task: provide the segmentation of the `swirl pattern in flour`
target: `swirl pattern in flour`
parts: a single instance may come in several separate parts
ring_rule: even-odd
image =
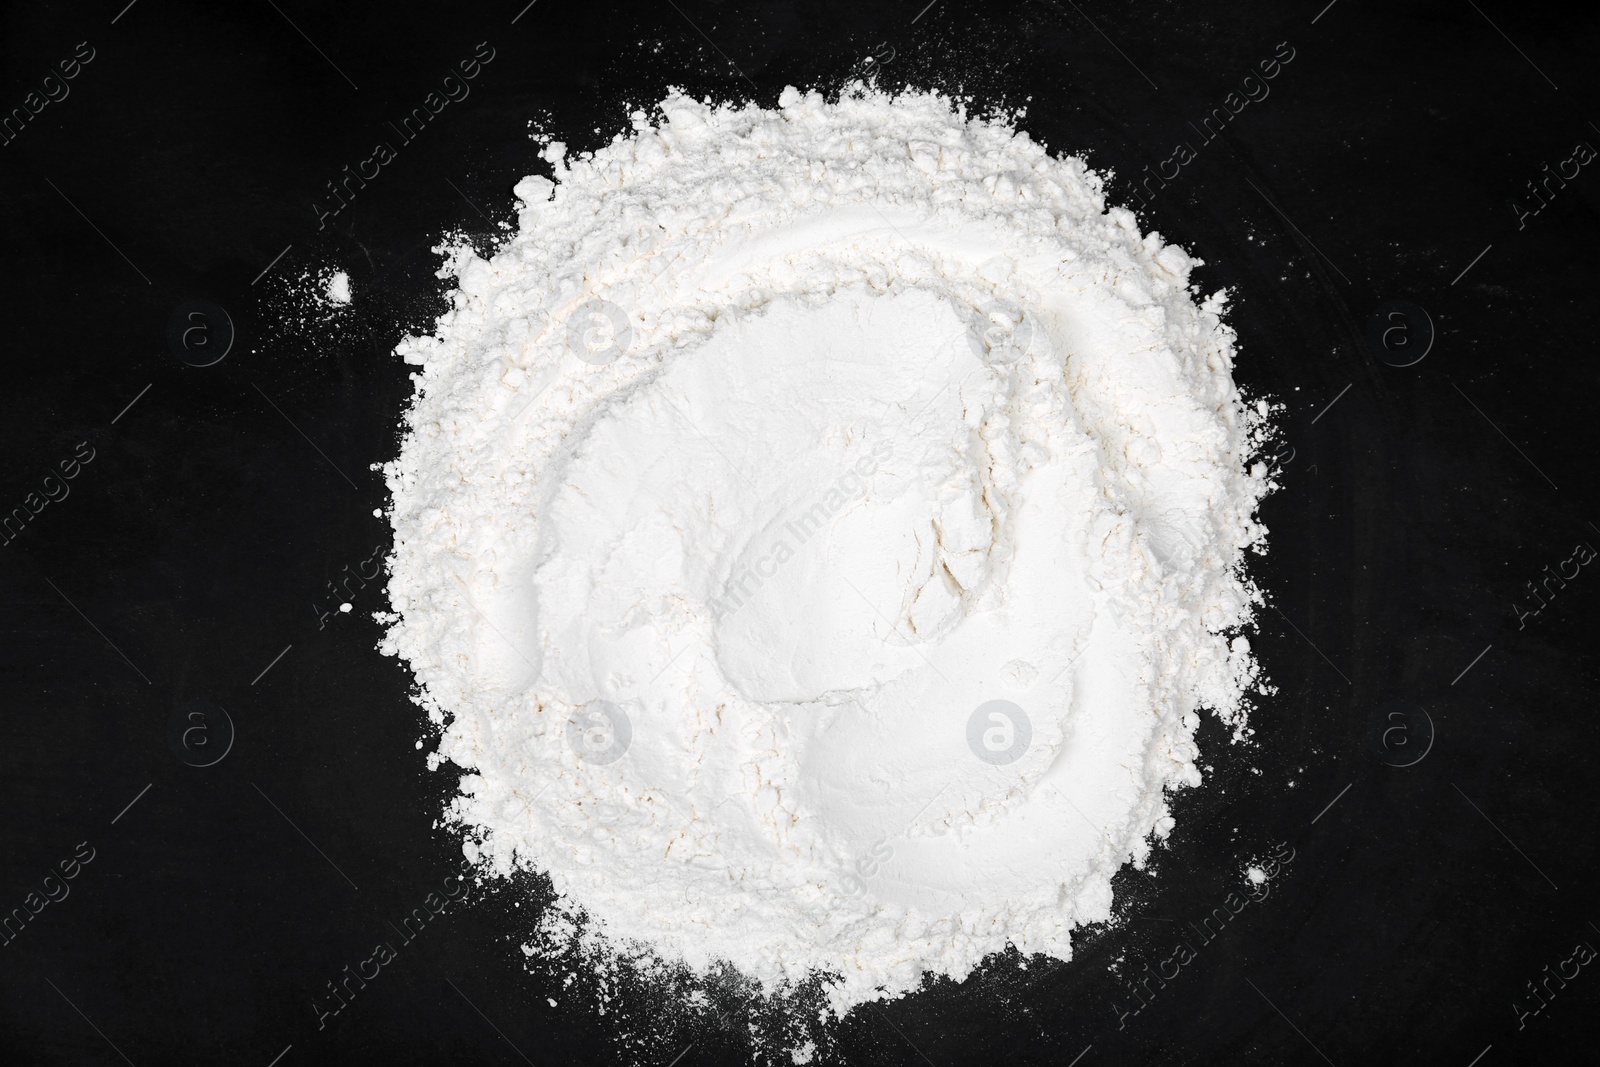
[[[1244,403],[1232,379],[1233,342],[1220,295],[1198,302],[1187,281],[1194,260],[1104,202],[1101,179],[1075,157],[1053,157],[1006,121],[974,119],[940,95],[887,95],[859,87],[835,102],[789,89],[776,109],[708,106],[674,95],[602,151],[573,160],[550,148],[558,181],[524,179],[519,230],[490,258],[455,253],[453,310],[399,350],[419,371],[401,454],[387,469],[395,534],[386,648],[412,665],[446,759],[468,771],[451,814],[486,874],[534,867],[607,935],[703,971],[725,961],[773,991],[827,974],[835,1010],[915,988],[926,971],[959,977],[1005,946],[1068,958],[1072,928],[1111,916],[1111,877],[1171,828],[1164,791],[1200,783],[1193,732],[1207,708],[1242,734],[1249,693],[1262,687],[1242,630],[1259,598],[1242,569],[1246,551],[1265,545],[1255,510],[1270,481],[1250,457],[1266,427],[1266,405]]]

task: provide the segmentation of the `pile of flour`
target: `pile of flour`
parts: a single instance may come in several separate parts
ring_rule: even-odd
[[[857,86],[836,102],[788,89],[776,108],[710,106],[674,94],[601,151],[571,159],[557,142],[545,152],[558,180],[522,180],[519,230],[489,259],[457,247],[444,273],[458,285],[433,334],[402,343],[418,388],[399,457],[387,467],[395,535],[386,650],[409,661],[440,742],[437,757],[467,771],[450,814],[485,875],[535,868],[607,940],[702,973],[727,963],[772,993],[824,975],[834,1010],[916,988],[926,971],[960,978],[1005,946],[1067,959],[1074,927],[1111,916],[1111,877],[1172,828],[1164,791],[1199,784],[1194,733],[1206,708],[1241,735],[1257,669],[1243,635],[1259,597],[1241,567],[1266,534],[1253,517],[1268,477],[1250,458],[1266,427],[1267,405],[1241,401],[1221,294],[1197,302],[1187,281],[1195,261],[1104,202],[1101,178],[1077,158],[1054,158],[1005,119],[975,119],[942,95],[888,95]]]

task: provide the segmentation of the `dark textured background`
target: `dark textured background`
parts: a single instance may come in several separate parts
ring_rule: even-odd
[[[998,962],[973,980],[858,1012],[839,1028],[825,1058],[855,1064],[1060,1063],[1540,1063],[1578,1059],[1594,1038],[1600,974],[1583,968],[1536,1015],[1528,986],[1600,936],[1593,820],[1596,573],[1585,567],[1535,616],[1526,586],[1600,538],[1594,506],[1596,165],[1586,167],[1535,216],[1523,183],[1594,144],[1595,15],[1507,3],[962,3],[663,3],[422,5],[98,0],[8,6],[1,49],[0,108],[12,109],[84,40],[96,58],[0,152],[7,327],[0,508],[23,506],[85,441],[95,458],[1,550],[0,909],[16,908],[83,841],[95,857],[0,953],[0,1058],[16,1063],[591,1063],[719,1064],[747,1057],[743,1029],[625,987],[598,1016],[588,976],[522,958],[538,883],[470,891],[319,1032],[310,999],[461,866],[458,847],[434,826],[451,780],[425,771],[405,670],[375,653],[377,583],[318,629],[326,585],[388,543],[376,464],[392,457],[409,379],[391,347],[442,308],[431,245],[453,228],[485,240],[511,213],[510,185],[542,165],[529,120],[580,149],[597,147],[670,86],[772,102],[785,84],[835,87],[872,54],[886,82],[960,90],[982,105],[1026,106],[1030,133],[1115,172],[1116,199],[1184,139],[1199,151],[1140,218],[1206,260],[1199,284],[1233,291],[1241,383],[1283,403],[1282,488],[1265,506],[1272,552],[1257,572],[1272,598],[1255,645],[1278,691],[1257,710],[1253,748],[1203,730],[1209,787],[1177,798],[1178,828],[1153,870],[1119,878],[1125,922],[1088,933],[1068,966]],[[320,234],[312,202],[483,40],[496,50],[464,103],[452,104]],[[1241,866],[1282,842],[1294,862],[1137,1016],[1128,984],[1238,885]],[[171,310],[194,297],[226,307],[239,337],[220,365],[184,366],[162,339]],[[1438,334],[1423,362],[1389,367],[1361,343],[1374,308],[1396,298],[1425,307]],[[167,742],[171,717],[193,699],[222,705],[238,730],[226,759],[203,770],[182,764]],[[1283,41],[1295,57],[1215,142],[1199,147],[1196,123]],[[295,278],[330,266],[351,271],[357,301],[342,317],[312,315]]]

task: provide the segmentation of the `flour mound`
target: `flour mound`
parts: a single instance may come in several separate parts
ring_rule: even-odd
[[[960,978],[1005,947],[1069,959],[1073,928],[1111,917],[1111,877],[1172,828],[1165,791],[1200,784],[1194,733],[1205,709],[1245,737],[1248,696],[1261,686],[1243,629],[1259,599],[1242,566],[1266,535],[1253,516],[1270,480],[1253,456],[1269,411],[1240,398],[1221,295],[1198,301],[1188,285],[1194,260],[1104,201],[1102,179],[1077,158],[1054,158],[1004,119],[977,119],[936,93],[892,96],[858,86],[836,102],[788,89],[776,109],[702,104],[675,94],[598,153],[570,159],[558,142],[546,151],[557,180],[523,179],[518,232],[488,258],[455,248],[445,273],[457,286],[433,334],[400,345],[418,385],[399,458],[386,467],[395,533],[386,651],[409,662],[440,741],[437,757],[467,771],[449,814],[486,877],[537,869],[602,938],[700,974],[728,966],[775,995],[822,976],[834,1011],[915,989],[928,972]]]

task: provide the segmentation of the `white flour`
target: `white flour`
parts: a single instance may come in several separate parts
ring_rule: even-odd
[[[724,960],[773,993],[825,973],[834,1010],[916,988],[926,971],[959,977],[1005,946],[1067,959],[1073,927],[1111,916],[1111,877],[1172,828],[1163,790],[1197,784],[1197,709],[1211,709],[1243,737],[1246,696],[1259,682],[1242,628],[1258,599],[1241,566],[1266,533],[1252,518],[1268,481],[1261,465],[1246,469],[1268,409],[1243,403],[1232,381],[1233,338],[1219,294],[1197,303],[1187,284],[1194,260],[1103,201],[1101,179],[1076,158],[1055,158],[1002,120],[971,120],[938,95],[887,96],[859,87],[836,104],[789,89],[777,110],[709,107],[675,95],[592,158],[546,150],[560,180],[524,179],[519,232],[488,260],[458,248],[446,272],[460,285],[434,334],[401,344],[418,386],[400,457],[387,468],[395,533],[387,651],[409,660],[440,738],[438,757],[468,770],[451,814],[486,874],[537,868],[602,937],[705,973]]]

